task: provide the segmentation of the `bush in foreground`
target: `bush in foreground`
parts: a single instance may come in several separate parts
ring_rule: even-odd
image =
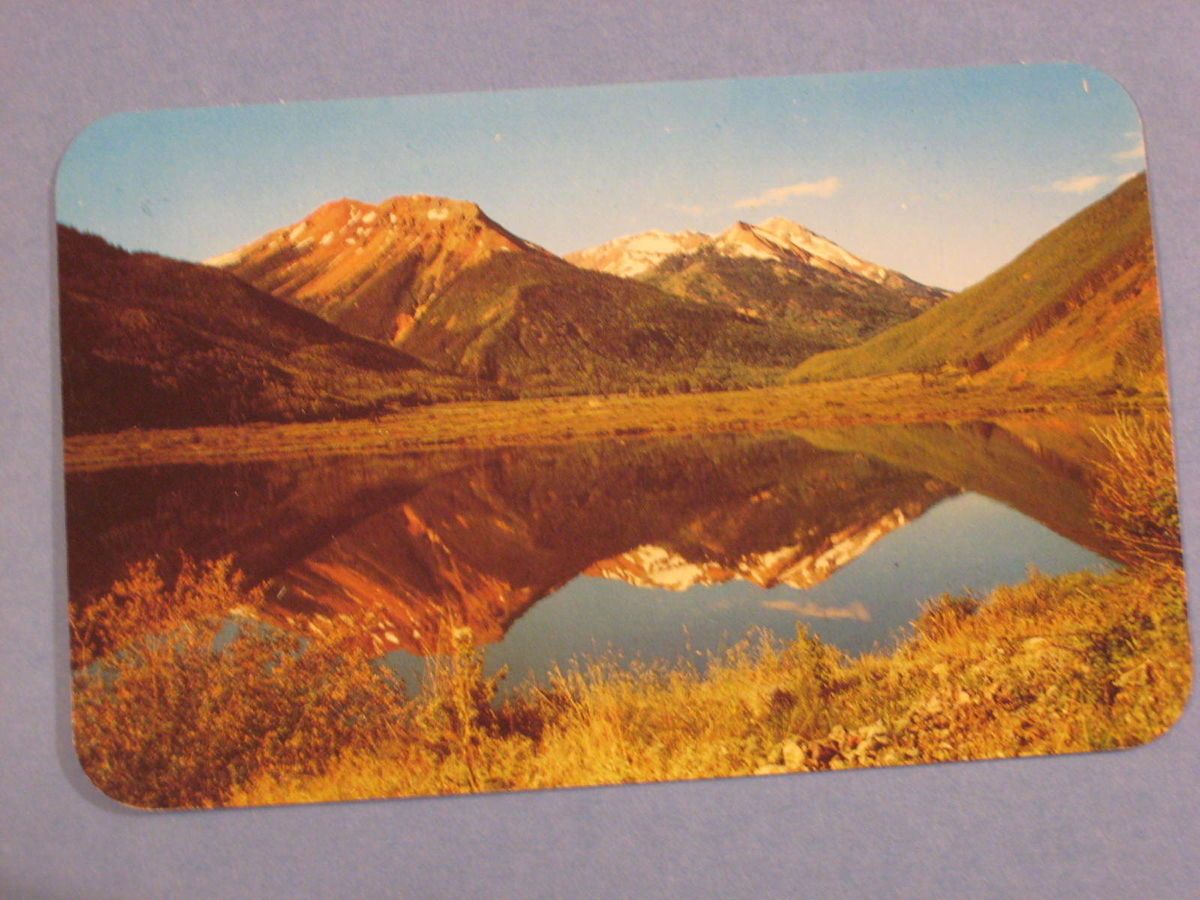
[[[132,565],[126,578],[73,622],[73,713],[77,754],[86,773],[107,795],[143,808],[222,805],[234,786],[264,773],[315,774],[328,768],[346,746],[394,737],[392,712],[402,697],[398,684],[371,665],[366,655],[338,628],[308,640],[261,624],[262,588],[248,588],[228,558],[201,565],[186,560],[172,586],[163,582],[154,563]]]

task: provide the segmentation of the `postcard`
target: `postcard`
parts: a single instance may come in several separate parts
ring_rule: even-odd
[[[1066,64],[631,85],[126,113],[92,124],[65,154],[56,185],[74,736],[81,767],[104,795],[138,808],[203,808],[750,776],[1099,751],[1140,746],[1165,733],[1180,715],[1192,683],[1178,507],[1143,137],[1135,106],[1119,84],[1094,69]]]

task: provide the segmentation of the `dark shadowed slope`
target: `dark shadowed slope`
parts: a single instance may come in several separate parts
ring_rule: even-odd
[[[96,237],[58,226],[65,433],[105,432],[131,427],[158,427],[318,419],[354,415],[478,392],[455,379],[430,373],[412,356],[349,335],[216,269],[149,254],[130,254]]]

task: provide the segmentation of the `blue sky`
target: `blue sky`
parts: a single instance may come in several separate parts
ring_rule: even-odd
[[[1069,64],[666,83],[127,113],[100,120],[75,139],[60,165],[57,183],[58,219],[124,246],[197,261],[221,253],[304,216],[321,203],[346,195],[374,203],[396,194],[429,193],[473,200],[508,229],[560,254],[648,228],[720,231],[739,219],[754,222],[779,214],[798,221],[860,255],[936,285],[959,289],[987,275],[1049,229],[1144,167],[1139,117],[1121,86],[1095,70]]]

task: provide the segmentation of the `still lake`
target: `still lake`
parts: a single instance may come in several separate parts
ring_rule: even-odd
[[[490,451],[297,459],[240,464],[155,466],[70,474],[67,486],[71,603],[87,604],[133,561],[155,557],[169,570],[183,552],[200,560],[232,553],[250,578],[270,584],[269,619],[283,627],[307,629],[335,617],[361,626],[361,639],[411,683],[419,681],[423,655],[438,650],[448,625],[467,625],[484,648],[489,672],[508,665],[511,684],[583,657],[614,653],[624,660],[703,662],[758,627],[788,639],[800,624],[850,654],[895,644],[930,597],[1022,582],[1032,566],[1049,574],[1111,568],[1103,535],[1091,520],[1086,468],[1095,448],[1088,421],[1039,420],[1010,424],[879,426],[795,433],[614,441]]]

